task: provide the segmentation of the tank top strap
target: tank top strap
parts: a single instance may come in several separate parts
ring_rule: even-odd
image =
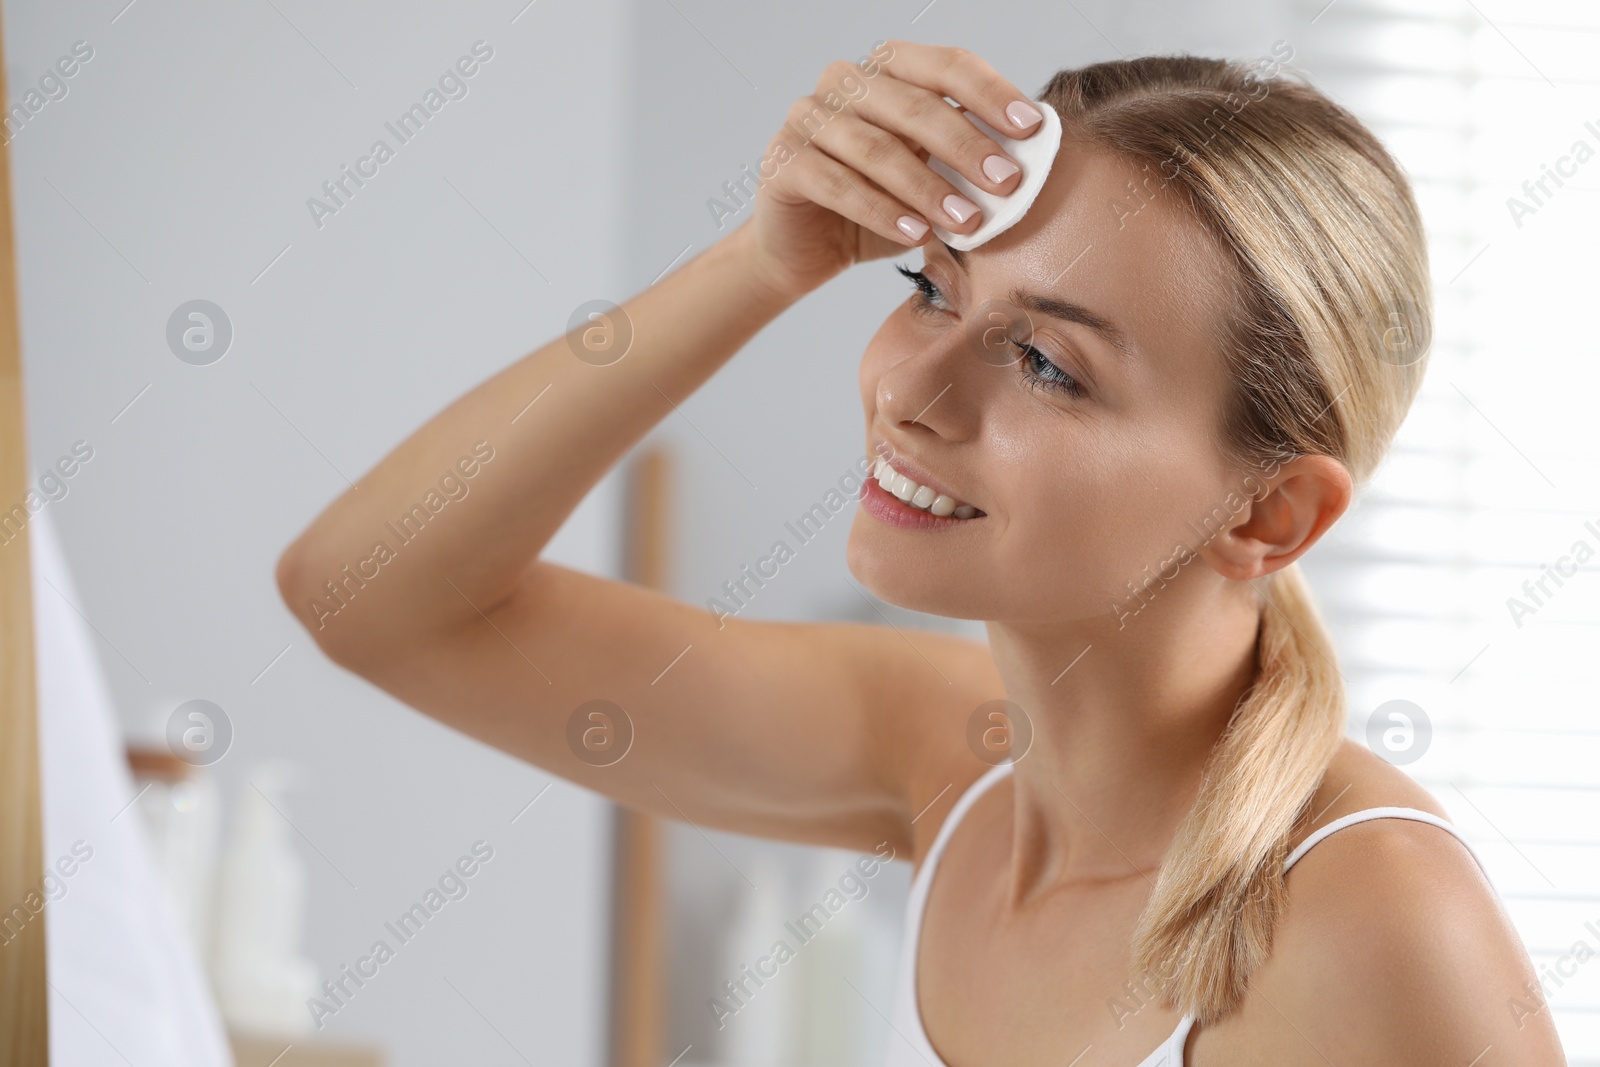
[[[1431,813],[1414,808],[1394,806],[1381,806],[1361,810],[1340,817],[1318,828],[1296,847],[1286,859],[1284,867],[1285,874],[1315,845],[1332,834],[1351,825],[1380,818],[1399,818],[1428,823],[1444,830],[1456,837],[1465,846],[1487,878],[1488,872],[1481,858],[1459,829],[1449,822]]]
[[[957,799],[938,831],[921,868],[917,873],[918,879],[925,882],[930,879],[946,845],[961,819],[981,795],[1010,771],[1014,765],[1013,761],[1008,760],[991,767],[970,784]]]
[[[1467,849],[1487,878],[1487,872],[1480,857],[1458,828],[1440,817],[1418,809],[1395,806],[1384,806],[1365,809],[1341,817],[1321,826],[1292,851],[1285,861],[1284,874],[1315,845],[1337,831],[1362,822],[1384,818],[1399,818],[1428,823],[1442,829],[1456,837]],[[1184,1049],[1190,1032],[1196,1024],[1195,1017],[1185,1013],[1173,1034],[1138,1067],[1185,1067]]]

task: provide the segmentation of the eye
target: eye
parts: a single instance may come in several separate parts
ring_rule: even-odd
[[[923,272],[911,270],[901,265],[896,265],[896,270],[905,277],[912,281],[918,292],[910,299],[913,309],[922,313],[937,310],[949,310],[933,302],[943,300],[943,295]]]
[[[1031,345],[1012,340],[1022,354],[1022,362],[1028,366],[1026,376],[1030,389],[1042,385],[1047,388],[1057,389],[1075,398],[1081,399],[1084,395],[1083,389],[1073,377],[1047,358],[1043,352]]]
[[[1018,362],[1024,369],[1024,377],[1030,389],[1041,387],[1060,391],[1074,398],[1082,398],[1085,394],[1080,384],[1036,347],[1013,340],[1010,342],[1017,347],[1021,355]],[[923,272],[896,265],[896,270],[912,282],[916,289],[911,299],[912,310],[925,315],[951,310],[942,306],[943,294]]]

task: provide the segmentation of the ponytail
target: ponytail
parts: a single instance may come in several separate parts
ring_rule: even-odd
[[[1225,1016],[1241,1002],[1250,976],[1270,953],[1273,931],[1286,902],[1283,869],[1292,833],[1302,819],[1345,729],[1345,695],[1333,648],[1297,562],[1270,574],[1259,590],[1264,599],[1257,638],[1258,677],[1243,696],[1210,758],[1197,801],[1179,828],[1133,938],[1135,971],[1152,975],[1168,1006],[1179,1006],[1203,1023]]]
[[[1226,459],[1248,471],[1276,458],[1327,455],[1346,467],[1358,492],[1381,463],[1420,386],[1433,336],[1426,231],[1405,171],[1368,128],[1289,69],[1190,56],[1151,56],[1097,63],[1056,73],[1040,94],[1073,133],[1113,152],[1145,175],[1145,187],[1189,211],[1234,263],[1233,306],[1215,339],[1234,385],[1223,413],[1219,444]],[[1282,866],[1295,831],[1314,818],[1309,804],[1344,735],[1346,705],[1335,653],[1297,563],[1252,583],[1261,601],[1254,677],[1208,759],[1195,805],[1182,822],[1133,937],[1135,973],[1199,1022],[1212,1022],[1239,1007],[1253,972],[1269,957],[1276,922],[1287,906]]]

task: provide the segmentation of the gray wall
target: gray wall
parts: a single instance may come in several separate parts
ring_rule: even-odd
[[[259,759],[291,756],[309,772],[289,808],[310,879],[308,951],[325,974],[353,961],[479,837],[496,850],[471,887],[326,1025],[325,1036],[384,1040],[399,1067],[455,1063],[600,1062],[609,805],[560,781],[512,826],[511,820],[551,777],[453,733],[326,662],[280,602],[272,577],[276,555],[315,514],[413,428],[474,383],[561,331],[573,307],[620,284],[623,137],[599,118],[626,114],[630,23],[621,3],[533,5],[513,23],[520,4],[136,3],[6,4],[7,77],[14,100],[79,39],[95,54],[12,141],[23,330],[34,468],[42,468],[83,438],[95,451],[53,508],[128,731],[155,738],[175,704],[202,696],[225,708],[237,737],[215,770],[230,801]],[[194,297],[216,302],[234,324],[232,349],[209,367],[180,362],[164,339],[169,314]],[[563,531],[552,556],[603,572],[615,567],[618,502],[608,482]],[[407,145],[384,129],[480,38],[495,53]],[[384,136],[396,152],[336,215],[315,226],[305,201]]]

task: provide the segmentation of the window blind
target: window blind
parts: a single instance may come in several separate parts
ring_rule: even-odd
[[[1600,5],[1572,0],[1299,0],[1295,64],[1378,133],[1411,175],[1429,232],[1435,300],[1435,335],[1425,384],[1387,459],[1363,496],[1303,562],[1335,639],[1351,699],[1350,733],[1374,744],[1438,797],[1477,849],[1533,960],[1540,984],[1530,991],[1507,979],[1496,1006],[1514,1020],[1549,1011],[1574,1067],[1600,1065],[1600,603],[1600,435],[1594,399],[1600,374],[1594,292],[1596,239],[1600,234]]]

